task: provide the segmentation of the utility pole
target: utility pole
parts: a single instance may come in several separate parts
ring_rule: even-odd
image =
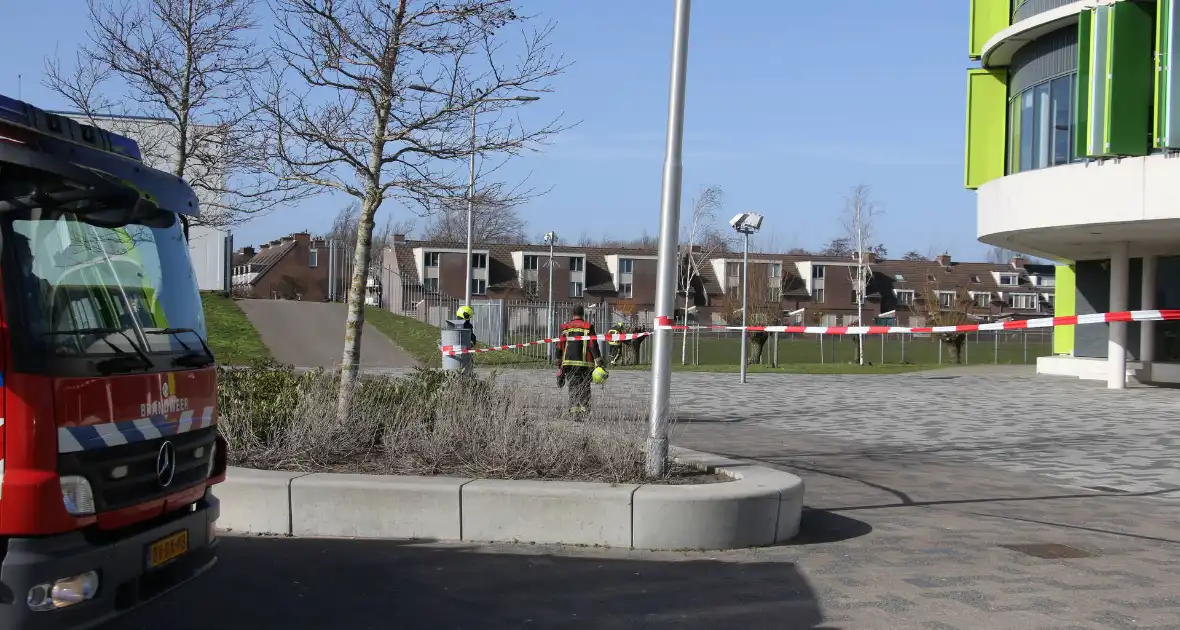
[[[544,235],[544,240],[549,244],[548,275],[548,296],[547,319],[547,338],[552,340],[554,332],[553,270],[554,268],[554,247],[557,237],[556,232],[549,232]],[[548,345],[548,357],[550,362],[554,360],[553,343],[549,341]]]
[[[656,301],[657,323],[672,321],[677,280],[678,227],[682,181],[682,155],[686,75],[691,0],[676,0],[674,18],[673,42],[665,160],[663,165]],[[656,327],[652,360],[652,389],[645,469],[649,478],[664,477],[667,469],[668,440],[667,436],[670,388],[672,331]]]

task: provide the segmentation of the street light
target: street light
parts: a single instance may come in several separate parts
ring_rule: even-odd
[[[471,144],[469,162],[469,177],[467,197],[466,276],[466,287],[464,304],[470,306],[472,301],[472,294],[473,222],[477,142],[477,115],[481,104],[492,102],[507,102],[511,101],[528,102],[539,100],[538,96],[517,96],[513,97],[485,97],[477,100],[471,104]],[[439,95],[454,98],[453,94],[440,91],[425,85],[413,84],[406,87],[411,90]]]
[[[732,218],[729,223],[735,231],[743,235],[744,243],[742,281],[742,321],[740,383],[746,383],[747,361],[747,337],[748,287],[749,239],[750,235],[759,231],[764,217],[756,213],[741,213]]]
[[[678,229],[682,180],[682,158],[686,76],[691,6],[691,0],[676,0],[675,4],[665,159],[663,163],[660,210],[660,235],[656,299],[657,322],[667,321],[674,316],[678,261]],[[662,477],[667,471],[669,402],[671,379],[670,367],[672,332],[657,326],[653,340],[651,401],[645,470],[650,478]]]
[[[554,314],[553,291],[554,246],[557,240],[557,234],[551,231],[544,234],[543,241],[549,245],[548,276],[548,296],[547,319],[547,339],[553,339]],[[553,347],[553,343],[549,341],[548,348],[548,356],[551,363],[554,358]]]

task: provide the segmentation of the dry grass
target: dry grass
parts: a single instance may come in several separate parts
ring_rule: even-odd
[[[298,373],[268,361],[246,368],[223,371],[220,377],[221,429],[229,441],[231,464],[269,469],[453,476],[508,479],[561,479],[620,483],[643,481],[644,410],[640,407],[604,406],[583,423],[562,419],[553,400],[494,382],[426,369],[404,378],[366,378],[359,388],[353,414],[343,424],[335,418],[337,378],[324,372]],[[684,481],[685,468],[677,466],[667,482]]]

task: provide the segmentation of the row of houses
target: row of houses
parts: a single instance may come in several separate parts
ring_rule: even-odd
[[[471,270],[473,302],[547,303],[551,276],[554,303],[597,305],[623,314],[650,313],[654,307],[657,271],[657,251],[646,249],[558,246],[550,250],[548,245],[476,244],[469,260],[463,243],[412,240],[396,234],[387,248],[377,252],[368,285],[368,302],[404,315],[421,312],[423,304],[449,304],[462,299],[469,265]],[[866,322],[886,314],[903,326],[922,309],[914,308],[916,303],[937,299],[943,309],[967,309],[975,316],[987,319],[1040,317],[1053,313],[1055,266],[1029,263],[1020,257],[1003,264],[953,261],[948,254],[924,261],[878,259],[866,254],[869,271],[864,289]],[[857,261],[850,257],[759,253],[750,255],[749,280],[751,314],[758,311],[775,319],[809,323],[844,324],[855,322],[857,310]],[[240,296],[323,301],[344,298],[352,252],[338,244],[300,231],[258,247],[245,247],[234,253],[233,285]],[[740,308],[742,254],[716,253],[700,264],[687,283],[688,253],[682,254],[679,299],[687,302],[689,318],[704,322],[730,320]]]

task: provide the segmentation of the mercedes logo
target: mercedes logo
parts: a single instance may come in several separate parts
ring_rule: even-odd
[[[171,484],[176,471],[176,453],[173,444],[169,441],[165,441],[161,446],[158,453],[156,463],[156,469],[157,479],[160,487],[165,488]]]

